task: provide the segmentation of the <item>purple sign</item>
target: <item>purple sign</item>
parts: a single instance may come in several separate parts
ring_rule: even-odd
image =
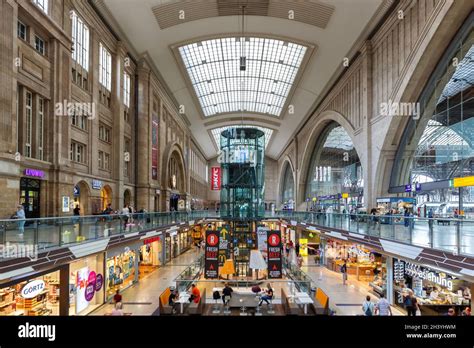
[[[37,170],[28,168],[24,170],[24,174],[28,176],[42,178],[44,178],[45,174],[43,171],[39,170]]]
[[[85,298],[88,302],[92,300],[94,296],[95,292],[95,283],[90,283],[86,286],[85,291]]]
[[[103,283],[103,276],[101,274],[97,274],[96,278],[95,287],[95,291],[99,291],[102,287]]]
[[[411,184],[409,185],[405,185],[405,192],[411,192],[412,190],[412,185]]]

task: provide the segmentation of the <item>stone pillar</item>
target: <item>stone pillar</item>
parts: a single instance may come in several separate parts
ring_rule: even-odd
[[[138,65],[137,72],[138,87],[136,93],[138,93],[137,107],[138,115],[136,122],[137,132],[138,136],[136,140],[136,145],[138,149],[136,159],[137,172],[136,183],[137,190],[136,193],[137,197],[136,200],[137,206],[142,207],[150,211],[149,199],[149,195],[151,175],[151,154],[150,131],[151,127],[150,106],[150,69],[145,61],[141,60]]]
[[[124,153],[125,149],[124,134],[125,123],[124,116],[124,102],[123,87],[124,63],[127,53],[126,49],[122,42],[118,42],[116,55],[113,59],[113,72],[115,76],[113,79],[114,83],[112,87],[113,88],[111,98],[112,105],[111,106],[112,114],[115,115],[112,132],[113,138],[113,144],[111,157],[112,159],[112,178],[117,182],[116,186],[117,192],[114,196],[115,201],[113,205],[118,207],[122,207],[124,203]]]
[[[369,209],[375,206],[376,200],[373,178],[374,178],[373,174],[376,169],[376,165],[373,166],[372,159],[373,159],[372,152],[373,152],[371,140],[372,135],[371,126],[371,121],[373,117],[372,112],[372,46],[370,41],[366,41],[361,50],[362,60],[362,98],[361,102],[362,106],[362,114],[363,118],[362,123],[363,130],[359,136],[360,141],[362,145],[360,148],[364,150],[359,154],[363,169],[364,185],[364,196],[365,206]]]

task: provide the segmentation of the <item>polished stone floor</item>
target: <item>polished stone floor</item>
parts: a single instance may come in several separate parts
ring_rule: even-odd
[[[174,279],[199,255],[195,248],[174,259],[169,263],[155,271],[122,293],[124,308],[124,312],[133,315],[152,315],[157,309],[159,305],[159,296],[168,286],[175,286]],[[330,299],[330,307],[335,313],[335,315],[362,315],[362,303],[367,295],[371,295],[372,299],[376,304],[377,301],[370,291],[368,284],[357,280],[350,275],[346,286],[342,285],[341,275],[337,273],[311,263],[309,259],[305,258],[302,268],[313,280],[314,286],[321,287]],[[104,315],[112,311],[113,304],[106,304],[89,315]],[[212,291],[207,291],[207,303],[213,304]],[[279,303],[279,291],[274,291],[277,298],[273,303]],[[394,316],[403,314],[394,308],[392,308]]]

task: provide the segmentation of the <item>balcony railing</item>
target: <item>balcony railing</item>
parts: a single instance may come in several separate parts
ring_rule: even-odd
[[[267,214],[267,218],[271,217],[310,223],[325,227],[338,229],[364,235],[373,236],[423,247],[449,251],[459,255],[474,255],[474,220],[463,218],[447,218],[443,217],[425,218],[414,216],[406,217],[402,215],[375,215],[361,214],[288,211],[278,211],[273,214]]]
[[[151,230],[165,226],[201,219],[219,218],[219,213],[211,210],[199,211],[155,213],[135,213],[128,216],[118,214],[112,215],[78,216],[51,218],[25,219],[21,220],[16,219],[0,220],[0,245],[24,245],[37,246],[38,251],[68,245],[104,238],[111,236]],[[435,218],[407,217],[396,215],[375,216],[364,214],[354,214],[284,211],[268,212],[264,213],[266,218],[293,220],[300,222],[310,223],[324,227],[344,230],[357,234],[373,236],[418,246],[448,251],[461,255],[474,255],[474,220],[461,218]]]

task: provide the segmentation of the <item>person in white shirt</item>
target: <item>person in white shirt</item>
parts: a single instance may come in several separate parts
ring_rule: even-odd
[[[115,305],[114,309],[112,311],[111,315],[114,316],[123,316],[124,314],[122,308],[123,310],[123,307],[122,302],[117,302]]]
[[[390,304],[383,294],[381,294],[380,297],[380,299],[375,308],[376,314],[378,313],[379,316],[386,316],[390,315],[390,316],[394,315],[392,313]]]
[[[364,301],[362,306],[362,310],[365,316],[373,316],[374,314],[375,305],[369,300],[371,299],[369,295],[367,296],[366,297],[366,301]]]
[[[122,208],[122,213],[124,221],[124,228],[126,228],[129,220],[130,211],[126,204],[125,206],[124,204],[123,210]]]

